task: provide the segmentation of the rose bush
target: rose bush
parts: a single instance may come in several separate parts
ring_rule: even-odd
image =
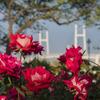
[[[7,73],[7,74],[16,78],[20,78],[19,73],[22,68],[21,65],[22,65],[21,61],[17,61],[17,57],[13,57],[11,54],[10,56],[4,53],[4,54],[3,56],[0,52],[0,74]]]
[[[38,66],[38,61],[35,57],[31,62],[22,64],[21,59],[22,56],[29,55],[33,53],[42,55],[43,48],[39,43],[38,41],[31,41],[33,40],[33,36],[29,37],[28,35],[22,34],[18,34],[18,33],[15,35],[11,34],[11,39],[12,41],[9,45],[11,49],[11,51],[20,52],[20,61],[17,61],[17,57],[13,57],[12,55],[2,54],[0,52],[0,100],[48,100],[95,100],[99,100],[100,96],[100,87],[100,75],[95,71],[97,73],[92,73],[92,71],[96,70],[100,70],[97,66],[89,68],[88,67],[83,61],[82,58],[83,54],[80,52],[78,52],[82,49],[79,45],[76,49],[73,45],[70,49],[66,48],[66,52],[58,58],[60,62],[57,67],[51,67],[51,68],[47,66],[51,65],[49,63],[45,65],[41,63],[40,62]],[[85,64],[85,67],[86,67],[85,72],[82,70]],[[58,73],[57,70],[55,71],[56,68],[58,69]]]
[[[9,98],[9,99],[14,100],[18,100],[18,94],[19,96],[20,100],[25,100],[24,96],[20,94],[19,95],[18,92],[15,87],[13,88],[12,88],[8,91],[6,92],[9,94],[11,94]],[[20,87],[21,91],[23,91],[24,94],[26,94],[24,90],[21,88]]]

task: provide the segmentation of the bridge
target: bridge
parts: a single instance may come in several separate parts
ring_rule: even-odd
[[[49,54],[49,44],[48,35],[48,31],[46,31],[46,38],[44,39],[42,39],[41,30],[39,33],[39,39],[40,45],[42,42],[46,42],[46,44],[47,54],[42,56],[38,55],[39,56],[35,56],[40,59],[55,59],[59,58],[60,55],[63,55],[61,54]],[[83,47],[82,47],[85,52],[86,48],[86,36],[85,25],[83,25],[83,34],[78,34],[77,28],[77,24],[75,24],[75,31],[74,42],[74,46],[77,47],[78,40],[77,39],[78,37],[82,37],[83,39]],[[100,58],[100,54],[90,54],[90,59],[93,59],[95,62],[96,63],[98,64],[100,61],[99,62]],[[89,57],[87,52],[81,57],[84,59],[88,59]],[[25,61],[29,62],[29,61],[33,60],[34,57],[30,56],[31,57],[27,57],[25,60]],[[67,48],[71,47],[69,45],[68,44]],[[24,61],[24,60],[23,58],[22,61]]]
[[[51,54],[49,55],[45,55],[41,56],[39,55],[37,56],[36,57],[41,60],[42,59],[53,59],[57,60],[57,58],[61,57],[59,56],[63,54]],[[96,64],[97,62],[97,65],[100,61],[100,54],[90,54],[90,59],[94,60]],[[30,57],[25,58],[25,61],[22,57],[22,62],[26,61],[27,62],[32,61],[35,57],[35,56],[33,57],[30,56]],[[82,57],[82,59],[88,59],[88,54],[84,54]]]

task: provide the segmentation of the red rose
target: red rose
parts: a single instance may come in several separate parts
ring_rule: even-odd
[[[68,75],[67,71],[61,71],[61,75],[60,75],[63,80],[64,80],[68,79]]]
[[[9,46],[11,49],[11,50],[16,52],[20,50],[23,50],[24,54],[31,54],[34,50],[35,52],[36,47],[40,44],[39,43],[38,41],[33,41],[32,43],[33,38],[32,34],[30,38],[29,35],[22,34],[18,34],[18,33],[14,35],[11,33],[11,39],[12,41],[9,45]]]
[[[66,57],[64,53],[63,55],[62,55],[58,58],[57,58],[61,63],[65,63],[66,65]]]
[[[75,76],[75,75],[69,80],[71,81],[65,80],[62,81],[65,82],[65,83],[68,87],[70,90],[70,92],[71,92],[76,95],[74,95],[74,100],[77,100],[77,98],[80,100],[86,100],[87,98],[87,91],[86,87],[84,83],[80,82],[78,76]],[[74,91],[72,90],[71,89],[74,89]]]
[[[25,78],[26,81],[27,79],[28,83],[26,83],[27,88],[28,86],[29,91],[34,91],[38,92],[40,90],[38,89],[47,88],[51,85],[48,84],[53,80],[54,76],[50,74],[50,72],[46,70],[40,66],[41,67],[34,68],[36,69],[27,68],[27,71],[26,72],[22,71]]]
[[[40,53],[40,56],[41,54],[42,56],[41,51],[45,51],[43,49],[44,47],[40,45],[38,45],[35,50],[34,53],[36,54]]]
[[[55,85],[59,85],[60,77],[58,76],[54,76],[54,79],[53,80],[55,81]]]
[[[18,78],[20,78],[19,73],[22,68],[21,65],[22,65],[21,61],[17,61],[17,57],[12,57],[12,55],[8,55],[4,53],[4,54],[3,56],[0,52],[0,74],[6,73],[11,76]]]
[[[5,71],[7,70],[13,72],[13,70],[9,69],[6,65],[6,61],[4,59],[2,54],[0,52],[0,74],[7,72]]]
[[[0,94],[0,100],[8,100],[7,97],[8,96],[3,95],[2,97]]]
[[[90,76],[86,75],[82,75],[79,79],[80,82],[85,84],[86,88],[87,87],[91,85],[92,85],[92,80],[94,79]]]
[[[82,53],[78,51],[82,49],[79,45],[76,49],[72,44],[73,47],[69,49],[66,48],[66,54],[65,52],[66,57],[66,61],[67,69],[71,71],[69,72],[72,72],[78,74],[79,70],[80,70],[81,64],[85,64],[82,62]]]

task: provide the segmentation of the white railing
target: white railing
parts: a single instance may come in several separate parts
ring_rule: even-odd
[[[41,55],[37,56],[36,57],[41,60],[42,59],[56,59],[60,57],[60,55],[63,55],[61,54],[49,54],[51,55],[47,55],[39,56]],[[100,58],[100,54],[90,54],[90,59],[94,59],[95,61],[95,63],[99,63]],[[25,61],[27,62],[32,61],[35,57],[35,56],[29,56],[31,57],[26,57],[25,60],[22,58],[22,62],[26,62]],[[84,54],[82,58],[84,59],[88,59],[88,54],[85,54],[85,56]]]

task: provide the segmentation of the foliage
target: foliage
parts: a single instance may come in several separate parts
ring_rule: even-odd
[[[45,69],[49,71],[53,74],[59,73],[61,70],[59,67],[60,66],[54,66],[49,63],[51,62],[47,62],[46,59],[39,60],[39,59],[34,58],[33,60],[28,63],[26,61],[24,64],[25,67],[29,66],[31,68],[36,68],[37,66],[41,66],[45,68]]]
[[[95,80],[93,84],[93,85],[88,88],[88,99],[86,100],[99,100],[100,96],[99,93],[100,95],[100,87],[99,89],[100,85],[100,71],[99,73],[100,69],[99,70],[98,66],[95,66],[90,64],[88,60],[83,59],[83,60],[85,64],[86,65],[82,65],[81,70],[81,72],[79,74],[80,76],[84,74],[88,73],[88,75],[93,76],[91,77]],[[50,100],[60,100],[60,98],[62,98],[61,100],[70,100],[68,99],[72,100],[73,99],[73,95],[70,93],[69,92],[65,84],[60,80],[59,84],[57,85],[54,86],[55,83],[54,81],[51,85],[53,85],[54,87],[55,92],[50,93],[49,90],[44,90],[39,93],[40,96],[35,98],[39,99],[37,100],[43,100],[41,99],[46,100],[47,100],[48,97],[49,99]],[[37,65],[40,66],[40,65],[45,66],[45,68],[51,72],[52,72],[52,67],[49,62],[45,61],[47,60],[43,60],[39,61],[37,58]],[[65,64],[58,63],[57,65],[59,66],[55,68],[55,66],[53,70],[59,68],[60,68],[60,71],[58,71],[58,75],[56,76],[60,76],[61,73],[60,72],[62,69],[67,71],[66,68]],[[35,58],[34,60],[26,64],[25,62],[25,65],[30,64],[33,62],[34,62]],[[68,80],[69,79],[73,76],[69,74]],[[86,69],[87,72],[83,72],[85,71],[82,69]],[[55,75],[56,75],[56,73],[52,73]],[[91,70],[90,65],[92,68]],[[94,73],[95,72],[97,73]]]
[[[20,61],[17,61],[17,57],[13,57],[12,55],[7,55],[5,52],[4,54],[0,53],[0,99],[4,98],[7,100],[34,100],[32,99],[39,100],[72,100],[74,97],[74,100],[81,99],[86,100],[88,96],[88,99],[96,99],[100,98],[99,96],[99,92],[100,88],[99,89],[100,81],[100,75],[99,77],[100,66],[93,66],[88,62],[90,61],[83,59],[82,61],[82,56],[84,56],[84,53],[78,52],[83,48],[79,46],[76,49],[73,44],[70,49],[65,48],[67,49],[66,50],[65,54],[62,55],[57,59],[61,62],[55,67],[53,66],[45,60],[39,60],[35,58],[31,61],[29,62],[25,62],[22,66],[21,57],[24,56],[31,55],[32,53],[37,54],[41,54],[41,51],[43,51],[43,47],[41,45],[40,46],[38,41],[32,41],[33,38],[28,36],[29,35],[22,34],[18,35],[20,34],[13,35],[12,33],[11,38],[12,42],[9,45],[12,51],[16,52],[16,53],[20,52]],[[98,65],[95,63],[94,63],[94,64]],[[95,88],[93,87],[96,86]],[[94,93],[93,95],[91,94]]]
[[[8,44],[10,43],[10,39],[12,31],[14,34],[19,33],[19,34],[24,31],[28,28],[30,28],[36,30],[40,30],[44,29],[43,25],[40,24],[38,20],[41,19],[45,19],[56,22],[59,25],[68,24],[73,22],[77,20],[83,19],[85,20],[91,16],[91,14],[94,10],[98,3],[98,0],[64,0],[20,0],[22,1],[16,0],[0,0],[0,13],[2,16],[0,20],[2,22],[6,22],[8,23],[7,42],[6,40],[7,45],[6,49],[6,53],[9,54],[8,49],[9,49]],[[14,26],[16,30],[13,32],[13,26]]]

